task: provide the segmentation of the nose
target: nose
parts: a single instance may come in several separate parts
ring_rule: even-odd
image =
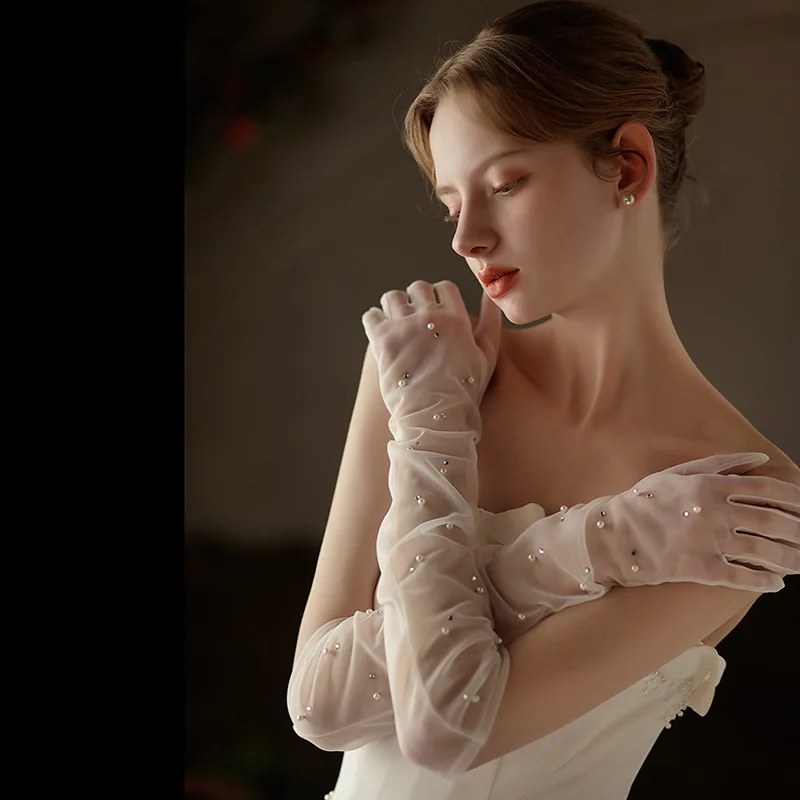
[[[496,232],[484,221],[478,219],[473,215],[467,218],[462,212],[457,224],[456,230],[451,243],[452,248],[456,253],[464,258],[477,258],[492,250],[496,245]]]

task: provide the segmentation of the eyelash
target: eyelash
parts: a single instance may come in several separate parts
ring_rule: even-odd
[[[506,183],[494,190],[494,194],[503,194],[510,197],[510,193],[517,188],[522,183],[523,179],[521,178]],[[458,221],[458,215],[453,215],[447,214],[444,218],[444,222],[449,223],[454,223]]]

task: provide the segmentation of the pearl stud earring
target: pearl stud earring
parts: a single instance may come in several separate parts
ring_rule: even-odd
[[[625,193],[621,199],[623,204],[627,206],[632,206],[635,202],[635,196],[630,193]]]

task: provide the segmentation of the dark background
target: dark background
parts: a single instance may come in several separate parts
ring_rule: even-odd
[[[186,797],[226,800],[320,799],[334,786],[342,754],[321,752],[294,734],[284,701],[296,636],[328,513],[366,342],[359,317],[388,289],[419,279],[456,281],[472,314],[477,312],[480,293],[456,255],[417,168],[402,147],[399,130],[405,110],[447,43],[466,39],[485,21],[519,6],[520,2],[430,0],[294,2],[195,0],[186,4],[185,393],[185,749]],[[689,130],[691,172],[701,185],[687,183],[681,205],[690,227],[667,261],[667,293],[676,326],[693,359],[720,391],[766,436],[800,463],[798,278],[797,189],[800,167],[795,139],[800,123],[795,82],[800,70],[800,15],[793,1],[632,0],[613,4],[707,65],[707,106]],[[636,781],[631,798],[755,798],[790,795],[797,790],[797,578],[782,593],[763,597],[718,649],[728,665],[707,718],[688,712],[663,733]]]

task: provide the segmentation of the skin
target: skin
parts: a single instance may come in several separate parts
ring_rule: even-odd
[[[537,337],[535,370],[531,357],[529,378],[547,404],[564,416],[565,425],[588,433],[622,424],[628,431],[651,425],[654,418],[681,429],[675,396],[694,398],[696,405],[719,404],[720,397],[693,362],[679,338],[668,309],[663,278],[664,256],[656,186],[657,164],[651,136],[643,124],[630,121],[619,126],[612,144],[635,148],[644,158],[628,155],[616,159],[617,177],[614,181],[600,179],[574,143],[522,144],[482,126],[467,94],[444,97],[434,116],[429,137],[438,186],[453,187],[440,197],[450,215],[457,217],[452,245],[476,277],[487,263],[521,270],[516,287],[495,301],[513,324],[524,325],[552,314],[552,319],[537,327],[515,332],[523,343]],[[497,162],[482,173],[475,168],[494,153],[521,148],[525,151]],[[620,198],[629,191],[636,196],[633,206],[624,206]]]

